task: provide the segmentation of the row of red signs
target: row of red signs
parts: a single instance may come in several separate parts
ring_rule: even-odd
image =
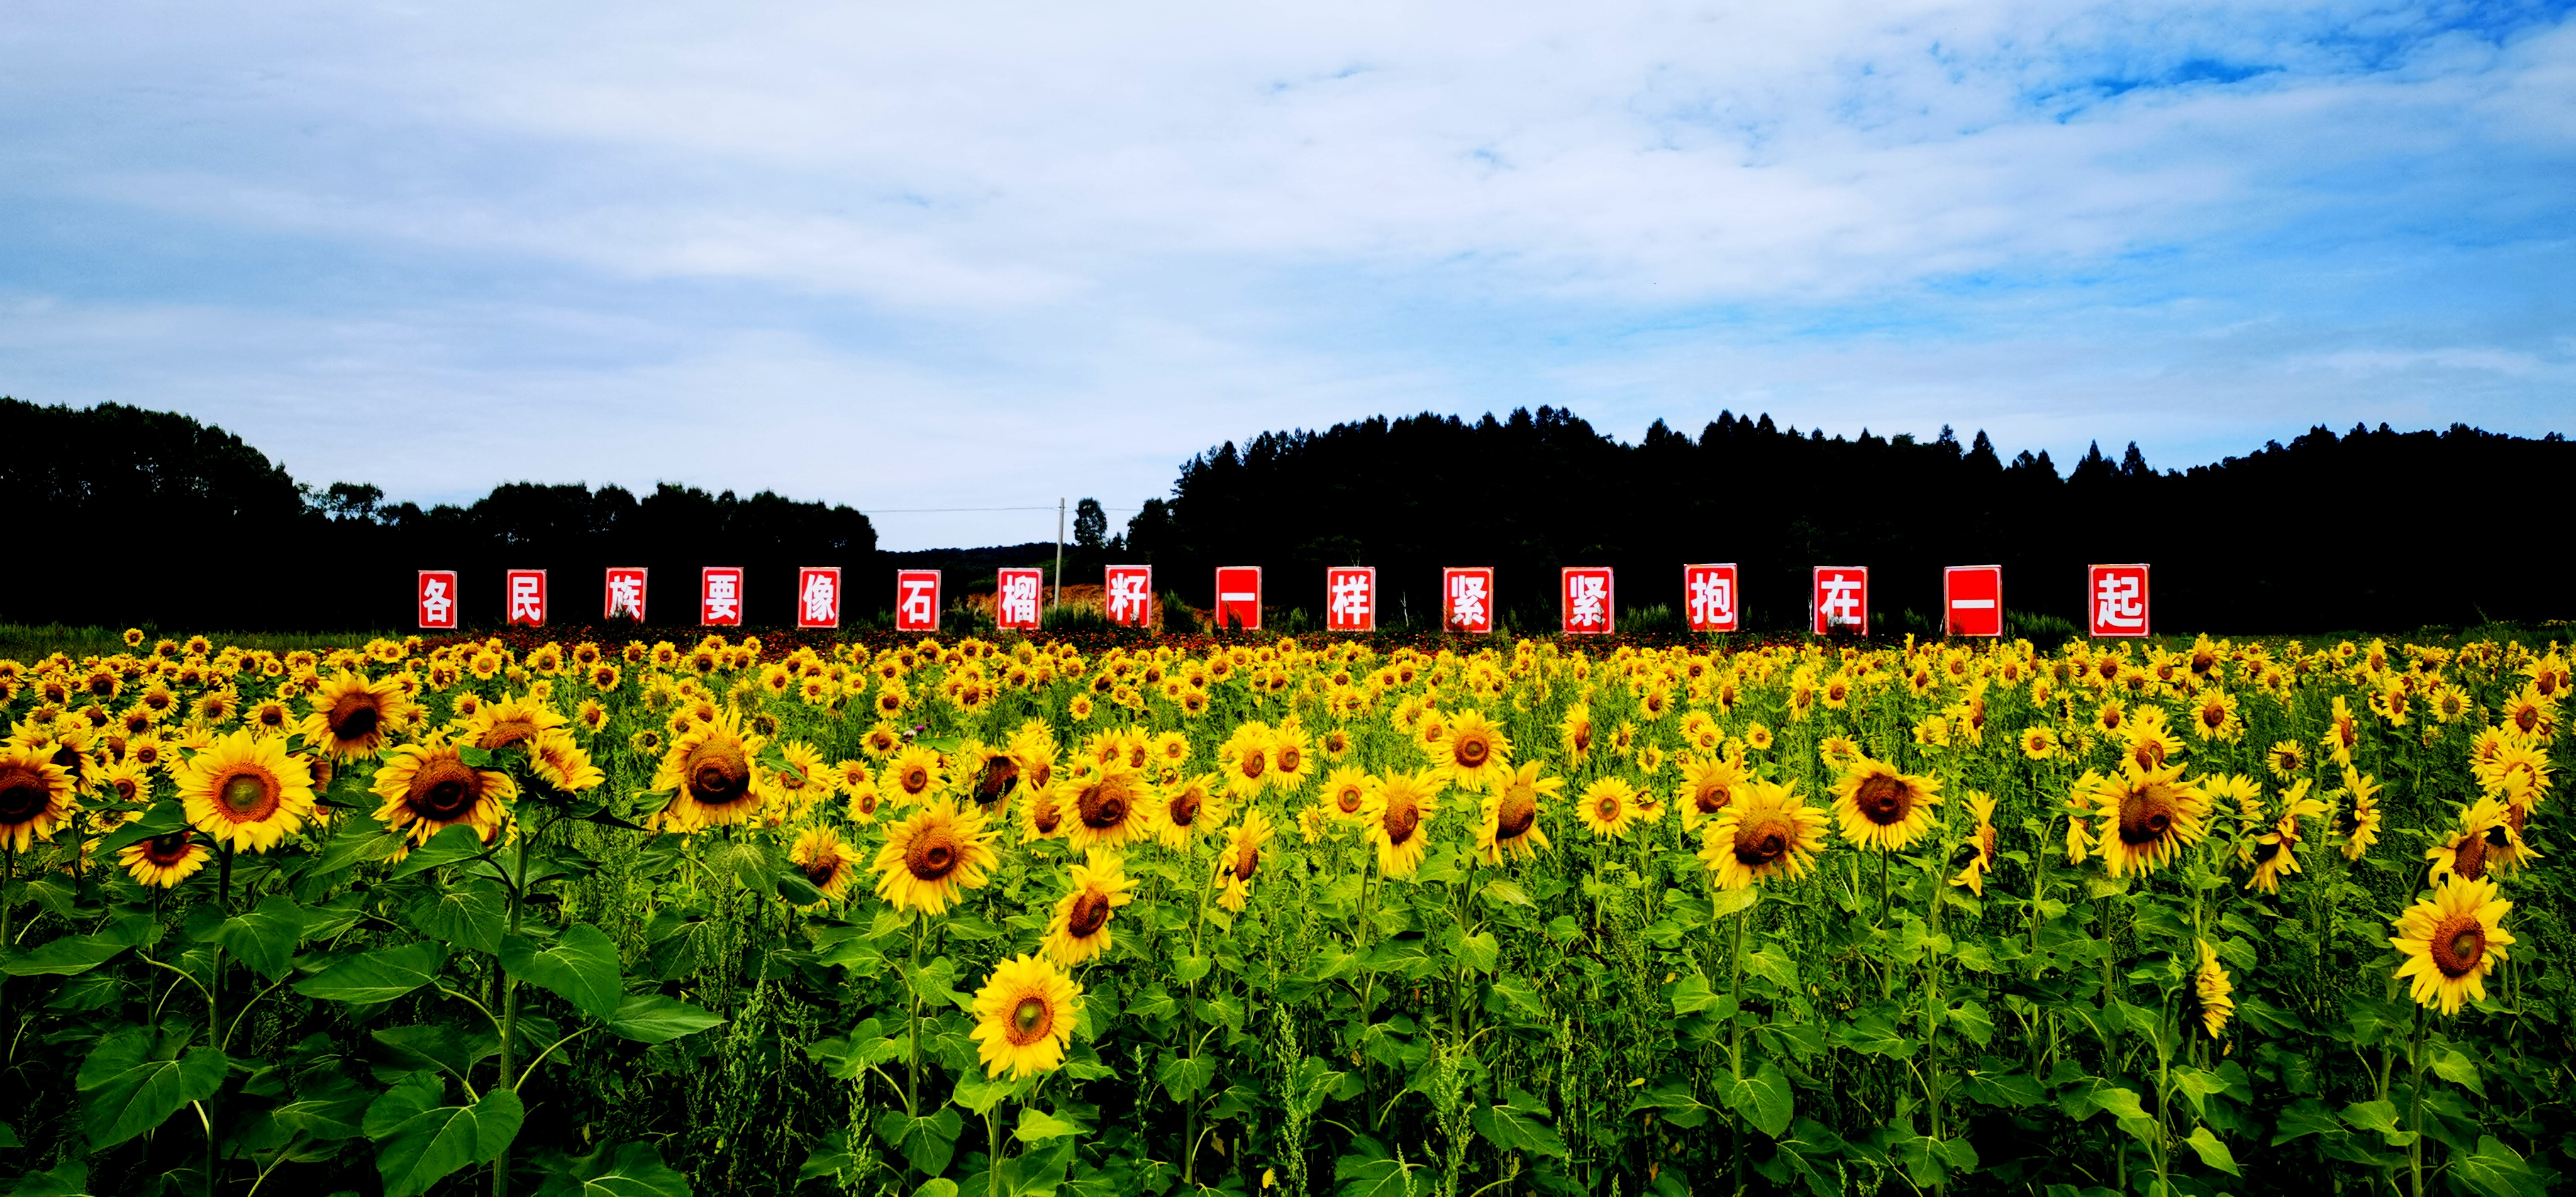
[[[2098,638],[2149,634],[2147,564],[2089,566],[2087,586],[2090,634]],[[1998,637],[2004,633],[2000,566],[1948,566],[1944,576],[1944,631],[1951,636]],[[1818,635],[1865,631],[1869,625],[1869,568],[1815,566],[1809,600],[1811,630]],[[1560,573],[1561,631],[1572,636],[1615,632],[1615,576],[1609,567],[1563,567]],[[1695,632],[1733,632],[1740,628],[1738,567],[1730,563],[1685,566],[1686,619]],[[1488,566],[1444,569],[1441,620],[1451,632],[1488,633],[1494,629],[1494,570]],[[1380,595],[1374,566],[1328,567],[1325,628],[1341,632],[1374,632]],[[1140,628],[1156,622],[1151,565],[1106,566],[1105,613],[1113,624]],[[998,570],[994,622],[1004,630],[1036,630],[1040,625],[1044,572],[1034,567]],[[1240,566],[1215,570],[1216,618],[1220,626],[1261,629],[1262,567]],[[942,607],[940,570],[899,570],[896,581],[895,628],[907,632],[936,632]],[[842,570],[837,567],[801,568],[796,596],[798,628],[837,628],[841,620]],[[741,626],[744,618],[744,571],[737,566],[702,569],[698,621],[705,626]],[[545,570],[509,570],[504,581],[508,624],[543,626],[549,611]],[[425,629],[457,628],[457,572],[419,571],[419,626]],[[646,618],[647,569],[615,566],[605,572],[603,619]]]

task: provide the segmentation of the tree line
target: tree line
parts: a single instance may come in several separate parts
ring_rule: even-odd
[[[1834,436],[1723,412],[1694,438],[1657,422],[1633,445],[1604,434],[1568,410],[1546,407],[1472,420],[1430,413],[1268,433],[1199,453],[1115,535],[1095,500],[1075,511],[1065,578],[1086,583],[1111,561],[1154,564],[1157,587],[1208,608],[1215,565],[1263,565],[1269,606],[1320,614],[1326,565],[1378,566],[1382,626],[1435,625],[1442,566],[1490,565],[1512,627],[1554,628],[1558,566],[1612,565],[1626,626],[1672,619],[1686,562],[1737,562],[1749,629],[1803,627],[1809,566],[1868,565],[1881,631],[1937,628],[1941,566],[2002,564],[2006,606],[2026,628],[2082,619],[2082,571],[2089,562],[2151,562],[2158,628],[2257,633],[2535,622],[2569,615],[2572,566],[2549,532],[2557,482],[2576,470],[2576,449],[2555,433],[2531,440],[2455,425],[2441,432],[2324,428],[2210,465],[2157,472],[2132,443],[2117,461],[2095,448],[2063,474],[2044,451],[2003,459],[1987,437]],[[1055,565],[1052,543],[882,554],[867,515],[846,506],[661,483],[643,494],[612,485],[504,483],[468,505],[392,503],[372,484],[304,485],[238,437],[185,416],[110,403],[83,410],[0,398],[0,499],[22,532],[0,621],[243,629],[408,628],[416,568],[460,569],[468,626],[498,622],[503,569],[547,567],[560,622],[590,619],[604,567],[641,564],[653,570],[652,625],[693,625],[697,571],[704,565],[743,565],[752,625],[790,624],[796,567],[841,564],[854,623],[890,605],[895,568],[946,567],[951,597],[987,588],[998,565]]]

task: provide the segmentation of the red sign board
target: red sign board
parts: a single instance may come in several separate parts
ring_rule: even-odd
[[[897,576],[897,591],[895,613],[895,627],[897,631],[934,633],[938,630],[941,605],[941,570],[899,570]]]
[[[507,570],[505,577],[505,596],[506,624],[541,627],[546,623],[547,605],[546,570]]]
[[[644,567],[611,567],[605,570],[603,620],[627,619],[639,622],[645,620],[648,570]]]
[[[701,624],[709,626],[741,626],[743,622],[744,598],[744,570],[739,567],[706,567],[702,569]]]
[[[1155,622],[1151,565],[1113,565],[1105,567],[1105,585],[1104,606],[1106,616],[1113,625],[1129,627],[1149,627]]]
[[[1261,626],[1262,576],[1259,566],[1217,567],[1215,573],[1216,589],[1214,615],[1219,629],[1238,627],[1244,630],[1258,630]]]
[[[2149,601],[2149,567],[2145,564],[2104,565],[2096,563],[2088,568],[2089,635],[2096,637],[2143,637],[2150,634]]]
[[[1740,629],[1738,567],[1734,563],[1685,565],[1686,612],[1690,628],[1696,632],[1734,632]]]
[[[1561,626],[1563,633],[1571,635],[1593,635],[1610,634],[1615,628],[1613,572],[1609,567],[1562,567],[1560,580],[1561,602]]]
[[[1375,629],[1375,615],[1377,607],[1375,567],[1351,566],[1347,567],[1327,567],[1327,631],[1372,633]]]
[[[1443,627],[1451,632],[1489,634],[1494,628],[1494,571],[1489,567],[1451,567],[1444,569],[1442,608]]]
[[[1868,571],[1866,567],[1814,567],[1811,591],[1811,627],[1814,634],[1821,635],[1837,632],[1864,634],[1868,631]]]
[[[1944,575],[1945,635],[1963,637],[2001,637],[2003,629],[1999,566],[1947,566]]]
[[[995,621],[997,628],[1007,630],[1035,630],[1040,627],[1045,574],[1041,568],[1002,568],[997,571],[995,599]]]
[[[458,627],[458,573],[451,570],[419,570],[416,594],[419,627],[423,629],[454,629]]]
[[[798,613],[797,626],[801,628],[836,628],[840,622],[841,602],[841,569],[837,567],[802,567],[799,575],[797,609]]]

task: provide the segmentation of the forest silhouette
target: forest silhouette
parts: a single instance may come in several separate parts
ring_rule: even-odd
[[[1737,562],[1748,629],[1780,632],[1803,626],[1808,567],[1868,565],[1879,632],[1935,630],[1943,565],[2000,564],[2018,628],[2059,628],[2082,617],[2084,566],[2101,561],[2151,563],[2158,631],[2242,633],[2389,632],[2565,618],[2573,566],[2549,547],[2556,488],[2576,471],[2576,445],[2452,426],[2442,432],[2323,428],[2209,465],[2157,472],[2132,443],[2117,461],[2096,447],[2064,473],[2043,451],[2003,459],[1985,435],[1833,437],[1723,412],[1694,438],[1657,422],[1633,445],[1604,434],[1568,410],[1544,407],[1473,419],[1427,414],[1264,434],[1200,453],[1114,537],[1091,505],[1066,556],[1066,581],[1092,583],[1110,560],[1154,564],[1157,586],[1205,608],[1215,565],[1263,565],[1267,604],[1302,626],[1321,610],[1326,565],[1377,566],[1383,626],[1433,626],[1442,566],[1490,566],[1513,628],[1552,630],[1560,565],[1613,566],[1626,626],[1670,626],[1686,563]],[[79,410],[0,398],[0,497],[26,539],[0,599],[0,621],[258,630],[408,628],[416,569],[459,569],[468,626],[496,623],[504,568],[547,568],[559,622],[589,622],[604,566],[643,564],[655,572],[649,624],[690,627],[701,566],[744,566],[751,625],[787,625],[797,566],[842,565],[854,623],[890,605],[895,567],[945,567],[951,597],[987,587],[998,565],[1054,565],[1052,543],[883,553],[867,515],[846,506],[662,484],[641,495],[615,485],[505,483],[468,505],[390,503],[369,483],[303,484],[238,437],[184,415],[112,404]]]

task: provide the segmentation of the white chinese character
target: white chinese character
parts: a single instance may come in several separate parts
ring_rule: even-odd
[[[1825,596],[1822,606],[1826,614],[1827,627],[1840,626],[1858,627],[1861,622],[1859,611],[1861,579],[1856,575],[1827,574],[1818,583]]]
[[[1329,614],[1332,621],[1340,625],[1356,626],[1367,620],[1371,613],[1372,594],[1369,575],[1360,573],[1342,574],[1333,581],[1329,589]]]
[[[828,572],[816,571],[806,575],[801,599],[805,621],[815,623],[836,622],[837,600],[834,576]]]
[[[905,626],[919,628],[934,623],[934,598],[935,580],[928,578],[905,578],[900,581],[904,596],[900,604],[901,619]]]
[[[610,603],[610,615],[641,619],[643,578],[632,574],[616,574],[609,579]]]
[[[1036,621],[1039,598],[1040,576],[1032,574],[1010,574],[1002,577],[997,598],[999,621],[1005,624],[1024,624]]]
[[[705,616],[708,623],[739,619],[739,575],[731,573],[709,574],[706,579]]]
[[[510,592],[509,618],[513,621],[524,620],[541,623],[543,615],[540,580],[535,574],[513,575],[509,580]]]
[[[1141,571],[1112,573],[1108,580],[1108,613],[1111,621],[1123,624],[1141,620],[1149,609],[1148,575]]]
[[[1568,576],[1568,623],[1579,628],[1600,627],[1604,622],[1607,579],[1598,575],[1576,574]]]
[[[1452,616],[1453,622],[1462,627],[1481,627],[1486,621],[1486,580],[1482,575],[1458,574],[1449,579]]]
[[[2143,578],[2132,573],[2107,573],[2098,578],[2095,622],[2102,627],[2143,630],[2146,622],[2146,609],[2141,593]]]
[[[1733,620],[1731,579],[1716,570],[1695,574],[1690,587],[1690,621],[1695,624],[1724,624]]]
[[[448,595],[449,583],[443,578],[425,579],[421,604],[425,624],[443,626],[449,622],[454,600]]]

